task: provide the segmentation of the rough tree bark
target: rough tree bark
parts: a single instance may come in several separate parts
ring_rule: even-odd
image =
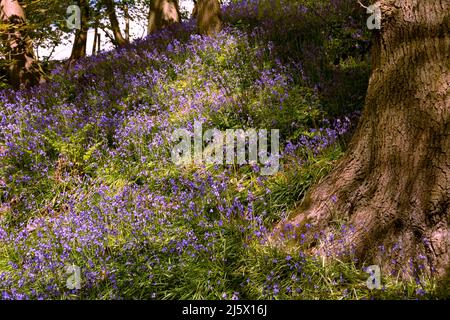
[[[1,35],[2,40],[10,51],[7,53],[8,67],[8,77],[13,88],[28,87],[44,82],[45,80],[44,74],[34,52],[32,40],[27,34],[26,29],[26,19],[25,14],[20,4],[17,0],[0,0],[0,18],[1,22],[8,25],[8,32]]]
[[[301,241],[314,253],[324,256],[337,256],[347,251],[369,264],[379,264],[385,272],[398,273],[404,278],[410,278],[420,272],[442,276],[449,276],[450,230],[450,13],[450,0],[384,0],[380,1],[382,16],[382,28],[377,33],[372,55],[373,72],[370,79],[364,112],[348,150],[333,172],[314,188],[296,216],[281,223],[275,228],[272,239],[278,244],[288,237],[296,238],[296,234],[307,234],[306,240]]]
[[[150,6],[150,11],[148,21],[148,35],[167,26],[174,23],[178,23],[181,22],[179,5],[177,0],[152,0]]]
[[[199,34],[204,34],[210,36],[221,31],[222,27],[222,16],[221,11],[220,4],[218,0],[194,0],[194,6],[192,16],[197,19],[197,26]]]
[[[122,47],[126,46],[129,42],[123,37],[121,32],[119,23],[117,17],[115,7],[113,0],[103,0],[106,7],[107,13],[108,14],[111,26],[111,29],[113,33],[115,41],[115,45]]]
[[[86,56],[87,36],[89,27],[88,23],[89,23],[89,0],[78,0],[77,3],[81,10],[81,29],[76,31],[74,43],[72,49],[71,55],[69,59],[69,64],[71,64],[77,60],[81,58]]]

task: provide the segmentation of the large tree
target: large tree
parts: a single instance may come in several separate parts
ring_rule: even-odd
[[[206,35],[211,36],[221,31],[222,27],[222,15],[219,0],[194,0],[194,7],[192,13],[192,17],[197,18],[197,23],[198,33]]]
[[[35,55],[32,40],[28,34],[25,13],[18,0],[0,0],[0,19],[2,23],[1,38],[8,50],[7,54],[8,66],[8,74],[11,85],[15,88],[32,86],[44,81],[44,75]]]
[[[383,0],[378,2],[381,10],[381,30],[376,32],[372,57],[372,73],[369,84],[364,111],[346,154],[333,171],[313,189],[296,216],[278,225],[273,240],[279,240],[286,236],[287,230],[294,228],[300,234],[312,235],[303,240],[311,251],[319,254],[337,256],[343,249],[351,252],[362,261],[380,265],[386,271],[402,270],[401,276],[409,277],[422,270],[429,274],[448,275],[450,256],[450,40],[450,0]]]
[[[68,63],[72,63],[77,60],[81,58],[86,56],[87,38],[89,27],[89,0],[78,0],[77,3],[81,10],[81,28],[76,31],[74,43],[72,49],[71,55]]]

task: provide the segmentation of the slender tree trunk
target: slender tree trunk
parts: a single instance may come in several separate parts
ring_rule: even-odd
[[[92,55],[95,55],[97,50],[97,46],[98,34],[98,28],[96,25],[94,32],[94,37],[93,44]]]
[[[107,13],[108,14],[111,26],[111,29],[113,33],[115,41],[115,44],[120,47],[127,46],[128,42],[122,35],[116,13],[115,6],[113,0],[103,0],[106,7]]]
[[[78,0],[77,3],[81,10],[81,29],[76,31],[74,43],[72,49],[71,55],[69,59],[69,64],[71,64],[77,60],[86,56],[87,38],[88,31],[89,27],[89,0]]]
[[[41,83],[45,81],[44,74],[38,62],[33,49],[33,44],[31,38],[27,35],[25,30],[26,22],[25,14],[21,6],[17,0],[0,0],[0,18],[2,22],[9,25],[8,32],[1,36],[2,40],[9,49],[8,56],[8,74],[11,85],[15,88],[28,87]]]
[[[314,188],[297,215],[287,222],[280,223],[275,229],[273,239],[276,243],[290,236],[296,238],[296,234],[308,234],[306,242],[312,251],[323,256],[328,255],[336,256],[344,251],[351,252],[363,262],[380,265],[386,271],[399,272],[401,277],[408,278],[422,272],[444,276],[449,274],[450,248],[450,33],[449,23],[450,1],[446,0],[381,0],[382,28],[378,32],[373,50],[373,69],[369,84],[365,109],[348,151],[332,173]],[[287,231],[293,226],[294,234]]]
[[[130,40],[130,18],[129,14],[128,5],[125,4],[123,7],[125,23],[125,39],[128,43]]]
[[[151,33],[151,29],[153,24],[152,20],[154,17],[154,15],[152,11],[152,7],[150,4],[150,10],[149,8],[147,19],[148,17],[147,22],[147,35],[150,35]]]

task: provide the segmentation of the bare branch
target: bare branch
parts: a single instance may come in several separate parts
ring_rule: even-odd
[[[359,1],[361,0],[359,0],[357,1],[360,6],[366,9],[368,8],[368,7],[364,5]]]

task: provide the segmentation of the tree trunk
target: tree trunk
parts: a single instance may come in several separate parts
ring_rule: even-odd
[[[147,28],[147,35],[150,35],[152,33],[151,30],[153,22],[152,20],[154,19],[154,15],[152,9],[152,5],[150,5],[150,8],[148,13]]]
[[[220,4],[218,0],[197,0],[194,4],[193,16],[197,18],[197,23],[198,33],[206,35],[211,36],[221,31],[222,27],[222,16],[221,11]]]
[[[117,17],[113,0],[104,0],[104,4],[106,5],[107,15],[108,13],[109,18],[115,41],[115,45],[122,47],[127,46],[128,42],[122,35]]]
[[[19,2],[15,0],[0,0],[0,18],[2,22],[9,25],[7,33],[1,36],[2,40],[9,49],[8,55],[8,74],[11,85],[17,89],[21,87],[29,87],[41,83],[45,81],[44,74],[36,58],[33,48],[33,44],[31,38],[27,35],[25,30],[26,24],[25,14]]]
[[[148,23],[148,35],[167,26],[174,23],[178,23],[181,21],[180,16],[179,4],[177,0],[151,0],[150,11]]]
[[[96,53],[97,48],[98,32],[98,27],[96,26],[94,30],[94,35],[93,44],[92,55],[95,55]]]
[[[128,43],[130,39],[130,17],[128,7],[129,6],[125,4],[123,7],[124,14],[125,26],[125,39]]]
[[[384,271],[409,278],[420,273],[448,276],[450,256],[450,28],[450,0],[382,0],[381,4],[382,26],[376,37],[372,55],[373,65],[364,111],[356,132],[346,154],[330,175],[315,187],[297,215],[286,222],[280,223],[275,229],[272,239],[277,243],[289,237],[297,239],[296,234],[306,233],[306,240],[302,240],[312,252],[325,256],[338,256],[344,252],[350,253],[366,263],[380,265]]]
[[[88,23],[89,23],[89,0],[78,0],[77,3],[81,10],[81,29],[76,31],[74,43],[72,49],[71,55],[69,59],[69,64],[71,64],[77,60],[86,56],[87,38],[88,31],[89,27]]]

